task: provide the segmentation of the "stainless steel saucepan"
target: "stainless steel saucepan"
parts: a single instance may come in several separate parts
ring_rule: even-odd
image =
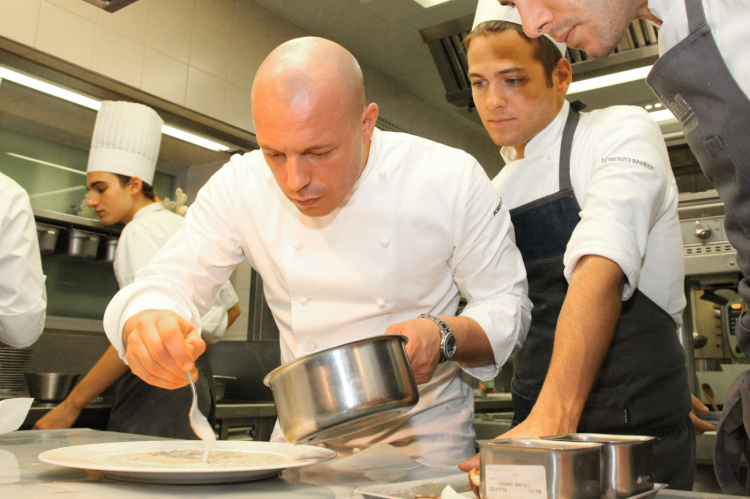
[[[265,377],[264,383],[272,389],[280,425],[287,441],[296,444],[306,444],[325,441],[379,425],[407,412],[418,403],[419,395],[416,382],[404,348],[409,338],[399,335],[382,335],[333,347],[299,359],[275,369]]]

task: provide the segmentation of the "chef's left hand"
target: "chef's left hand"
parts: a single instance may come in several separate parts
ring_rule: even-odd
[[[385,334],[398,334],[406,336],[409,340],[405,347],[417,384],[424,384],[431,380],[440,360],[440,348],[441,336],[439,328],[435,323],[427,319],[413,319],[388,326]]]

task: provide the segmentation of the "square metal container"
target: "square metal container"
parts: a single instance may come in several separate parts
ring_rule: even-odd
[[[492,499],[496,497],[512,497],[508,494],[488,493],[487,486],[488,467],[495,465],[543,466],[546,473],[546,499],[599,499],[601,495],[600,470],[602,444],[590,442],[568,442],[537,439],[507,439],[480,442],[481,477],[480,494],[481,499]]]
[[[654,483],[653,448],[656,438],[646,436],[592,434],[579,433],[549,437],[545,437],[545,441],[590,442],[603,444],[601,455],[601,471],[602,499],[624,499],[653,489]]]

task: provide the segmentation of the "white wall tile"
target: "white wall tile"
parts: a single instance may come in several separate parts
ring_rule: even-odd
[[[225,112],[227,89],[227,82],[193,67],[190,67],[185,101],[185,105],[189,108],[204,114],[223,121]]]
[[[187,84],[188,66],[179,61],[147,47],[146,46],[144,60],[143,73],[141,83],[141,89],[156,96],[163,98],[180,105],[185,105],[185,93]]]
[[[185,63],[189,63],[193,26],[193,17],[168,5],[160,0],[152,0],[146,45],[173,58]]]
[[[243,259],[239,265],[237,266],[230,279],[231,282],[236,291],[245,290],[250,290],[252,267],[247,259]],[[241,305],[244,309],[246,306]]]
[[[227,93],[227,101],[225,115],[225,122],[250,132],[255,133],[252,115],[251,101],[250,99],[251,95],[249,91],[236,86],[232,84],[228,84]]]
[[[194,16],[195,12],[195,0],[161,0],[170,6],[192,17]]]
[[[41,9],[35,44],[38,49],[88,69],[91,67],[94,44],[96,33],[96,24],[70,12],[45,1],[43,1]]]
[[[144,56],[145,46],[102,26],[98,26],[91,69],[109,77],[137,88],[140,88],[144,62]]]
[[[101,9],[98,8],[90,4],[80,0],[45,0],[81,17],[93,22],[97,22],[98,16]]]
[[[41,0],[0,0],[0,35],[7,38],[29,46],[34,46],[41,5]]]
[[[221,30],[225,30],[230,34],[232,27],[232,23],[235,4],[235,0],[196,0],[195,19],[211,25],[214,29]]]
[[[223,339],[223,341],[246,341],[248,336],[249,308],[249,290],[236,290],[239,300],[239,305],[241,310],[241,314],[232,325],[227,330]]]
[[[190,65],[215,76],[223,80],[227,81],[231,46],[231,34],[229,30],[218,29],[206,23],[199,21],[197,17],[194,26],[190,59]]]
[[[138,1],[118,11],[111,13],[100,9],[98,21],[98,24],[127,37],[141,44],[145,44],[147,37],[150,11],[152,0],[138,0]]]

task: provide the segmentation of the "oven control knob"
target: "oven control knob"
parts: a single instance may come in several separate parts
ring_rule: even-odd
[[[704,239],[708,238],[711,234],[712,230],[710,226],[704,223],[697,223],[695,230],[695,236],[700,239]]]

